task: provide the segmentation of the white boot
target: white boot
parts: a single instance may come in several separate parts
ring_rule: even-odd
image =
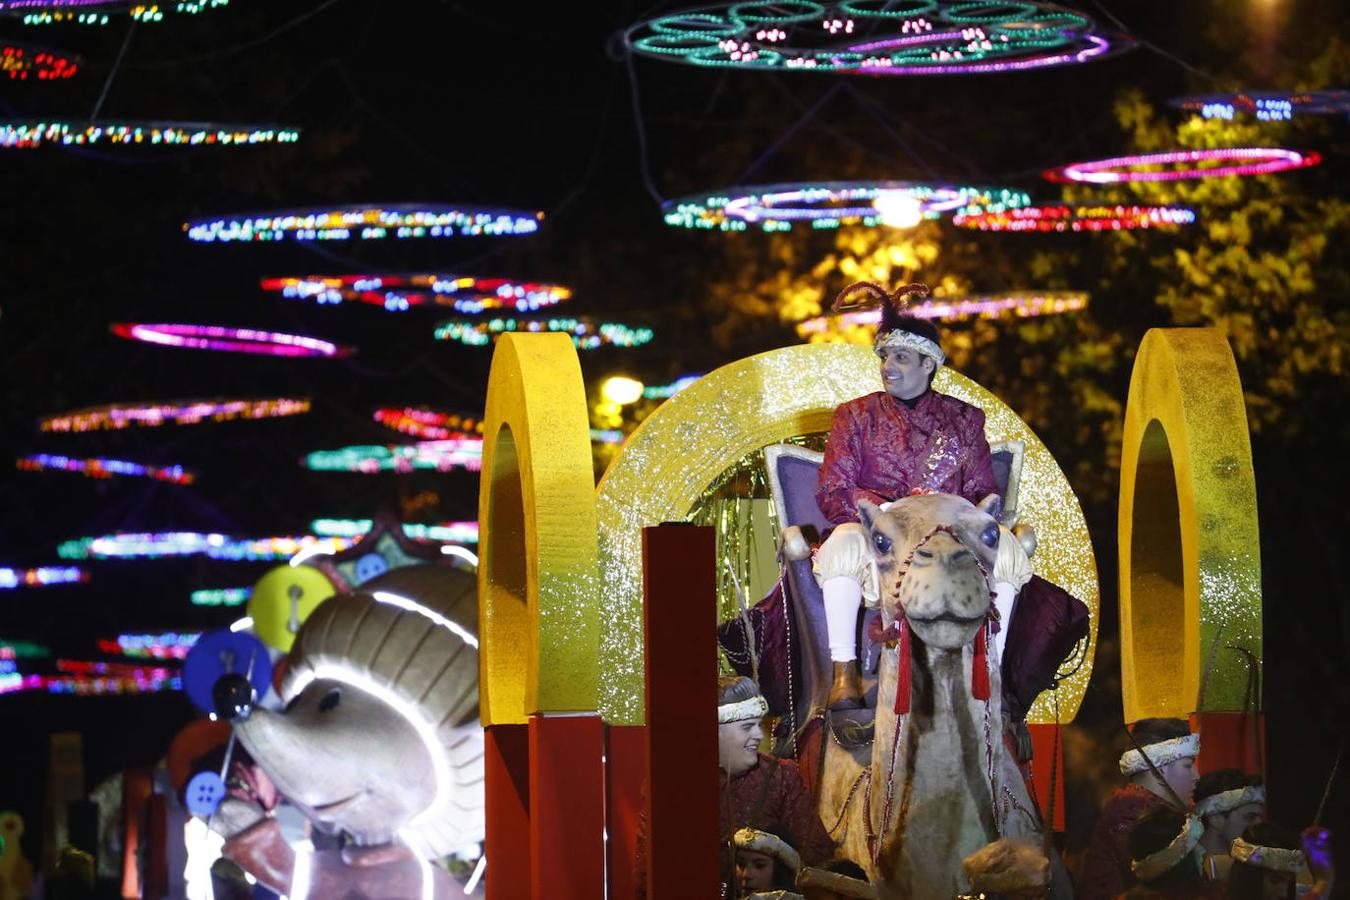
[[[862,588],[858,581],[849,577],[841,576],[827,579],[822,585],[829,647],[831,659],[836,662],[845,662],[857,659],[856,646],[857,620],[862,598]]]

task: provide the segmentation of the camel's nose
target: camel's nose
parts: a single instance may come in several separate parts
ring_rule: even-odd
[[[958,568],[969,564],[972,560],[972,554],[957,540],[945,532],[939,532],[916,551],[916,557],[942,566],[948,569]]]

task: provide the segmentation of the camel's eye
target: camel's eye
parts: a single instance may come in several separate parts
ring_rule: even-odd
[[[328,712],[334,709],[339,705],[341,694],[340,689],[334,688],[325,694],[319,701],[318,708],[320,712]]]
[[[872,536],[873,543],[878,552],[883,553],[888,553],[891,549],[892,545],[892,541],[884,535],[878,532],[874,532]]]
[[[988,548],[997,548],[1000,538],[1000,533],[999,528],[996,524],[990,523],[981,534],[981,540]]]

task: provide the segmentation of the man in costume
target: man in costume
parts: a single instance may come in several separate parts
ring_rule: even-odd
[[[1081,900],[1109,900],[1118,896],[1136,882],[1129,845],[1131,828],[1143,816],[1155,810],[1170,807],[1179,813],[1189,807],[1197,779],[1193,765],[1200,749],[1199,736],[1191,733],[1186,722],[1179,719],[1144,719],[1137,723],[1132,733],[1132,746],[1119,759],[1119,769],[1130,783],[1113,792],[1102,809],[1076,879],[1076,896]]]
[[[1238,769],[1222,769],[1206,773],[1199,778],[1195,791],[1195,804],[1194,813],[1206,826],[1200,842],[1206,851],[1205,864],[1207,877],[1213,881],[1226,882],[1231,859],[1229,850],[1233,842],[1251,825],[1265,818],[1266,793],[1260,776],[1248,776]]]
[[[908,296],[928,296],[926,285],[908,284],[891,293],[872,283],[860,282],[845,288],[835,300],[836,311],[860,291],[881,302],[882,318],[875,342],[884,389],[841,405],[835,412],[815,495],[818,508],[835,526],[817,554],[814,572],[823,592],[833,676],[828,705],[833,709],[856,707],[862,702],[855,636],[859,609],[865,599],[870,607],[878,601],[877,573],[856,508],[862,498],[881,505],[915,493],[946,493],[960,496],[999,515],[1001,508],[981,409],[931,389],[936,372],[946,361],[936,328],[928,321],[904,314]],[[1011,722],[1020,723],[1034,697],[1053,682],[1055,671],[1074,644],[1088,632],[1087,607],[1055,586],[1033,576],[1026,550],[1010,532],[1003,528],[995,571],[995,604],[1001,623],[994,642],[1003,664],[1005,704]],[[1013,627],[1015,604],[1035,608]],[[1016,648],[1003,655],[1004,644]]]
[[[1161,806],[1148,811],[1132,825],[1127,843],[1131,852],[1131,871],[1138,883],[1123,895],[1128,900],[1198,900],[1222,895],[1202,876],[1203,847],[1199,841],[1205,825],[1195,816],[1170,806]]]

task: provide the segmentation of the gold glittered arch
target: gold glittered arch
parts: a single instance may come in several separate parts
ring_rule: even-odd
[[[1256,491],[1243,395],[1231,349],[1220,332],[1211,328],[1149,330],[1141,343],[1133,369],[1124,424],[1118,521],[1122,650],[1122,693],[1125,720],[1243,709],[1249,679],[1244,657],[1227,649],[1231,644],[1262,659],[1262,610]],[[1197,708],[1203,671],[1211,661],[1201,711]]]
[[[833,412],[839,404],[880,389],[877,359],[869,348],[844,344],[809,344],[783,348],[732,362],[701,378],[657,409],[630,437],[596,488],[605,629],[601,632],[599,710],[610,724],[643,723],[643,654],[641,616],[641,527],[685,519],[701,493],[727,468],[750,452],[798,435],[828,431]],[[1065,477],[1048,450],[1012,409],[979,385],[944,366],[937,375],[934,387],[984,409],[989,440],[1022,440],[1026,445],[1019,504],[1022,519],[1038,529],[1040,547],[1033,561],[1036,572],[1084,600],[1091,612],[1090,643],[1082,666],[1059,686],[1059,721],[1068,722],[1075,716],[1090,677],[1098,616],[1099,592],[1095,560],[1082,511]],[[1033,706],[1028,720],[1037,724],[1056,721],[1050,696],[1044,693]]]
[[[479,521],[483,523],[479,551],[480,712],[483,725],[524,724],[533,713],[591,711],[596,708],[597,621],[595,604],[596,528],[593,468],[585,390],[576,349],[568,336],[560,334],[504,334],[497,342],[491,366],[483,431],[483,465],[479,499]]]

